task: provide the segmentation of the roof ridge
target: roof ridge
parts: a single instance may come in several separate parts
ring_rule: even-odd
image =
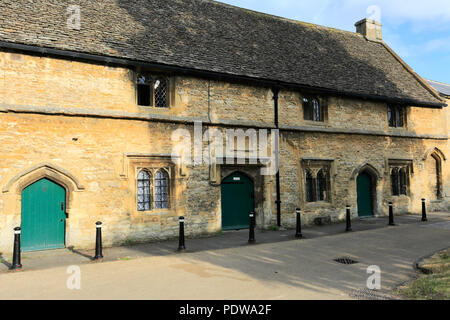
[[[219,1],[213,0],[196,0],[198,1],[212,3],[217,5],[221,5],[233,9],[243,11],[249,13],[258,14],[266,17],[284,21],[295,24],[301,24],[307,26],[320,28],[325,29],[329,31],[335,31],[349,34],[357,37],[364,38],[364,36],[356,32],[331,27],[303,21],[267,13],[233,5]]]

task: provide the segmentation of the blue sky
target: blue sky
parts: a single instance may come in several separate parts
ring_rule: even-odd
[[[355,32],[354,23],[366,17],[381,20],[383,27],[383,39],[390,46],[419,74],[423,77],[442,82],[450,83],[450,0],[311,0],[219,0],[222,2],[258,11],[298,20]]]

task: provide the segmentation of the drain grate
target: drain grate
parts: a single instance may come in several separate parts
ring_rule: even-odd
[[[349,265],[358,263],[358,261],[351,259],[353,258],[344,257],[340,257],[342,258],[337,258],[332,261],[334,261],[342,264]]]

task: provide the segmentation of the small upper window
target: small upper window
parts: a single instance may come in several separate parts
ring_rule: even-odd
[[[159,78],[154,81],[153,87],[154,89],[155,103],[155,107],[160,108],[167,108],[168,104],[167,103],[167,97],[168,89],[167,80],[160,78]]]
[[[305,97],[304,96],[303,101],[304,120],[323,122],[324,120],[324,113],[323,108],[317,98]]]
[[[138,101],[138,105],[143,106],[154,106],[158,108],[168,108],[168,81],[163,77],[153,77],[146,75],[138,75],[137,91]]]
[[[391,127],[400,128],[405,126],[406,120],[406,115],[405,108],[402,106],[388,106],[388,116],[389,126]]]
[[[141,75],[138,78],[137,91],[138,89],[138,105],[143,106],[151,106],[152,104],[152,97],[151,82],[149,78],[145,76]]]

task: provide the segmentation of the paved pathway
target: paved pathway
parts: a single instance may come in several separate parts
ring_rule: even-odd
[[[252,246],[245,245],[247,232],[232,232],[213,238],[189,240],[187,244],[190,252],[183,254],[174,254],[175,242],[106,249],[104,263],[93,263],[85,255],[90,256],[92,252],[71,253],[67,250],[41,253],[25,254],[24,272],[1,272],[0,277],[0,299],[36,298],[41,299],[243,299],[334,299],[369,298],[365,289],[368,275],[366,271],[369,265],[378,265],[382,272],[382,292],[370,292],[380,298],[394,287],[414,276],[413,261],[450,245],[450,213],[431,214],[429,223],[421,223],[418,216],[396,217],[397,227],[386,227],[386,218],[365,220],[353,223],[356,232],[342,233],[343,224],[303,230],[306,238],[302,240],[294,240],[290,231],[256,233],[260,244]],[[79,265],[81,269],[81,290],[68,290],[67,285],[67,265]],[[360,263],[344,266],[332,260],[342,256],[351,257]],[[48,269],[52,264],[57,267]]]

